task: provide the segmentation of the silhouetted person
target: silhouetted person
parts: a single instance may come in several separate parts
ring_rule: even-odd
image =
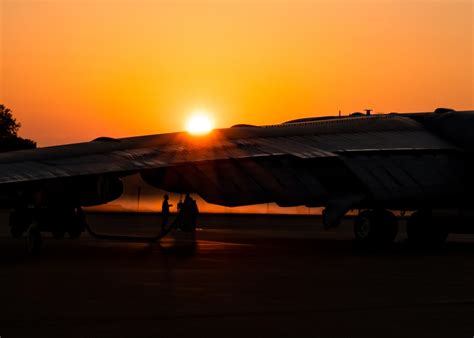
[[[164,231],[165,230],[168,223],[169,217],[170,209],[173,205],[168,203],[169,198],[168,194],[164,194],[164,199],[162,203],[162,231]]]
[[[177,217],[176,226],[179,230],[186,232],[194,232],[196,225],[196,219],[199,211],[195,200],[191,197],[189,193],[186,193],[184,201],[178,203],[178,208],[179,212]]]
[[[195,231],[196,230],[197,222],[197,217],[199,213],[199,210],[197,205],[196,200],[192,199],[191,206],[191,231]]]
[[[182,207],[181,211],[182,215],[181,230],[186,231],[190,231],[191,226],[192,208],[192,199],[189,194],[190,193],[186,193],[184,201],[182,205]]]

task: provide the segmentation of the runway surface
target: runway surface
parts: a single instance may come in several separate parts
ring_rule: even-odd
[[[406,245],[402,233],[393,248],[382,251],[366,251],[354,247],[350,225],[345,223],[339,231],[324,233],[317,224],[294,226],[286,219],[273,227],[269,224],[252,225],[250,219],[241,227],[234,223],[223,226],[209,220],[198,233],[196,245],[181,236],[177,239],[168,238],[158,245],[100,241],[85,235],[78,241],[45,239],[41,257],[27,257],[24,252],[24,241],[9,239],[6,224],[0,231],[0,338],[23,337],[325,337],[472,337],[474,333],[474,240],[472,236],[453,236],[443,250],[415,250]],[[90,217],[96,229],[109,232],[132,228],[134,232],[153,233],[155,219],[151,216],[114,216],[100,215]]]

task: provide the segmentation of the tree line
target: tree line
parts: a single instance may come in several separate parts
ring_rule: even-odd
[[[0,152],[3,152],[19,150],[36,148],[36,142],[18,136],[18,132],[21,127],[21,123],[16,120],[13,115],[11,110],[0,104]]]

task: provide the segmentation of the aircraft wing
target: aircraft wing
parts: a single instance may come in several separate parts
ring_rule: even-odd
[[[13,183],[59,178],[113,173],[118,174],[125,174],[186,163],[258,157],[271,157],[287,155],[303,159],[333,157],[340,153],[373,151],[430,150],[454,149],[453,145],[449,144],[408,119],[397,117],[376,117],[369,119],[352,119],[315,124],[315,128],[298,126],[251,127],[245,128],[216,130],[212,134],[203,136],[193,136],[186,133],[177,133],[121,139],[100,138],[91,142],[0,154],[0,184]],[[338,130],[344,124],[352,124],[350,132],[346,129]]]
[[[176,133],[120,139],[100,138],[91,142],[0,154],[0,185],[28,184],[32,182],[55,181],[59,179],[103,175],[124,176],[139,172],[151,184],[170,191],[181,191],[188,189],[198,193],[210,202],[227,205],[240,205],[271,201],[276,201],[283,205],[309,204],[301,202],[318,200],[317,195],[327,195],[329,189],[318,171],[325,170],[325,174],[331,176],[331,170],[347,170],[355,178],[374,191],[388,189],[385,183],[380,189],[382,176],[398,174],[387,174],[385,169],[376,171],[370,161],[361,160],[366,157],[404,155],[404,163],[411,163],[408,156],[421,153],[433,155],[458,151],[454,145],[429,131],[421,124],[410,118],[397,115],[382,115],[378,116],[346,118],[333,120],[259,127],[250,127],[219,129],[208,135],[194,136],[184,133]],[[392,165],[383,165],[396,168],[396,157],[391,157]],[[376,165],[380,167],[380,158]],[[343,169],[335,167],[343,165]]]
[[[131,139],[113,140],[100,140],[86,143],[17,152],[0,155],[0,184],[26,182],[71,177],[104,174],[126,175],[150,169],[210,161],[259,157],[272,157],[286,155],[290,155],[303,158],[330,157],[336,155],[307,143],[311,141],[311,137],[248,138],[228,140],[217,131],[212,135],[196,138],[185,133],[172,135],[175,141],[163,143],[160,135],[145,137],[135,140]]]

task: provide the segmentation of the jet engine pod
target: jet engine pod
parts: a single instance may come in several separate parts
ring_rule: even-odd
[[[171,192],[182,193],[191,192],[196,192],[195,188],[190,179],[188,179],[189,173],[184,170],[188,167],[185,164],[180,166],[168,167],[142,171],[140,175],[145,182],[150,185],[156,188]]]
[[[428,127],[441,136],[461,147],[470,150],[474,150],[474,112],[459,112],[444,110],[430,116],[427,120]]]
[[[115,177],[107,176],[103,175],[98,177],[89,178],[81,182],[80,186],[77,187],[79,191],[80,204],[83,206],[94,206],[104,204],[112,201],[119,198],[123,192],[123,183],[119,178]]]

